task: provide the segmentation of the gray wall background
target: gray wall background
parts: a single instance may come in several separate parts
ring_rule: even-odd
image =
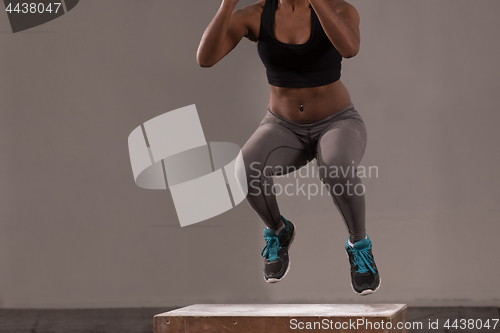
[[[348,234],[328,195],[279,197],[283,213],[298,225],[298,236],[291,251],[293,266],[285,281],[269,286],[262,280],[262,224],[247,204],[193,227],[180,228],[169,192],[141,190],[133,181],[126,138],[136,126],[164,112],[196,103],[208,141],[228,141],[243,145],[263,118],[269,95],[265,73],[252,43],[245,41],[221,63],[209,70],[196,67],[195,54],[201,34],[219,7],[220,1],[179,1],[85,0],[64,17],[23,33],[11,34],[6,14],[0,17],[0,308],[50,308],[180,306],[195,303],[267,303],[292,302],[361,303],[402,302],[412,305],[500,305],[499,233],[499,164],[500,44],[499,0],[352,1],[361,14],[362,46],[360,55],[344,62],[343,80],[369,129],[369,145],[362,165],[379,167],[379,177],[366,180],[368,229],[382,278],[382,288],[370,298],[359,298],[350,289],[347,259],[343,247]]]

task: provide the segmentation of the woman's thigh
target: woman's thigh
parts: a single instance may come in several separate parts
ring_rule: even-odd
[[[257,129],[247,142],[242,149],[242,154],[247,174],[247,178],[261,178],[262,176],[269,177],[276,175],[285,174],[294,171],[307,164],[313,157],[306,150],[303,144],[292,131],[285,127],[277,124],[263,124]]]
[[[365,152],[367,141],[367,136],[366,127],[360,117],[348,118],[337,121],[328,126],[318,140],[317,151],[318,166],[320,167],[320,176],[327,177],[326,172],[344,171],[344,174],[352,168],[356,168],[359,164]]]

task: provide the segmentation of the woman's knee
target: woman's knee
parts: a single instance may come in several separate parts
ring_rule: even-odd
[[[235,177],[240,188],[240,190],[247,192],[248,187],[247,178],[247,174],[244,159],[242,154],[241,151],[237,158],[235,164]]]
[[[249,193],[253,189],[259,187],[263,179],[263,172],[259,162],[247,154],[245,154],[243,150],[236,162],[235,169],[235,176],[239,184],[240,188],[247,188]]]
[[[348,154],[330,154],[327,156],[322,155],[318,159],[318,167],[319,175],[324,178],[341,179],[349,179],[355,177],[357,171],[358,163],[353,157]]]

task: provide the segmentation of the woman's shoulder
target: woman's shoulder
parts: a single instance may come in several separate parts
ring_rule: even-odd
[[[332,8],[338,12],[341,11],[348,10],[355,10],[355,7],[351,4],[344,0],[326,0],[326,1]]]
[[[242,16],[249,18],[253,18],[262,14],[266,1],[267,0],[259,0],[259,1],[241,8],[235,11],[235,13],[237,13]]]

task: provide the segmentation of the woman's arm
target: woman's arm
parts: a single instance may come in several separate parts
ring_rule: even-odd
[[[359,25],[360,19],[357,10],[351,5],[343,1],[330,1],[339,3],[335,10],[330,3],[325,0],[309,0],[319,19],[326,34],[332,43],[344,58],[350,58],[355,56],[359,52],[360,42],[360,36]]]
[[[221,6],[213,19],[205,31],[199,45],[197,53],[197,62],[202,67],[210,67],[214,65],[227,55],[230,51],[234,49],[244,36],[248,34],[249,30],[245,23],[245,10],[242,9],[234,11],[234,9],[239,0],[223,0]]]

